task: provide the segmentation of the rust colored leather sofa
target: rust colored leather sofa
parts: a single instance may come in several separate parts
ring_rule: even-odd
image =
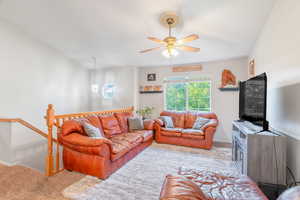
[[[160,195],[160,200],[220,200],[218,199],[227,200],[269,200],[262,192],[256,184],[249,177],[245,176],[233,176],[227,173],[220,172],[216,171],[212,172],[205,169],[198,170],[190,169],[182,169],[175,175],[167,175],[163,184]]]
[[[97,177],[103,179],[105,179],[148,146],[152,144],[153,138],[153,127],[154,121],[152,120],[144,121],[145,130],[129,132],[127,120],[133,114],[129,113],[115,113],[114,115],[104,116],[91,116],[79,119],[66,121],[63,125],[58,137],[59,142],[63,145],[63,158],[64,168],[71,171],[75,171]],[[88,137],[84,130],[83,125],[82,127],[83,122],[89,123],[97,128],[105,134],[106,138],[97,139]]]
[[[213,137],[218,125],[218,121],[217,117],[214,113],[210,113],[192,112],[191,111],[183,112],[163,111],[159,116],[170,116],[172,119],[175,128],[165,128],[163,121],[160,119],[155,119],[155,123],[154,127],[155,131],[155,138],[156,142],[160,143],[173,144],[192,147],[207,149],[211,149],[213,142]],[[201,130],[192,129],[193,125],[197,118],[197,117],[201,117],[210,119],[210,121],[201,128]]]

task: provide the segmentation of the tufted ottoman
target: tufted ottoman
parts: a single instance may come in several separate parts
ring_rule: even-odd
[[[245,176],[239,176],[233,175],[228,172],[220,171],[212,171],[205,169],[198,170],[192,169],[180,168],[176,175],[167,175],[162,188],[160,196],[160,200],[217,200],[221,199],[240,200],[269,200],[261,191],[255,183],[249,177]]]

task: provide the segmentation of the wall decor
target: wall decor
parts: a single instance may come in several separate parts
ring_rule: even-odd
[[[203,65],[192,65],[190,66],[177,66],[172,68],[172,71],[175,72],[184,72],[197,71],[201,71],[203,67],[201,66]]]
[[[248,77],[250,78],[255,76],[255,60],[253,59],[251,59],[249,63],[248,70]]]
[[[156,74],[154,73],[150,73],[152,74],[147,74],[147,81],[156,81]]]
[[[221,87],[219,89],[222,91],[238,91],[238,87],[236,78],[234,74],[229,70],[228,69],[224,69],[222,73]]]

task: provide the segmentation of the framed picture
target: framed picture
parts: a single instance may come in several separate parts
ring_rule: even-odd
[[[248,77],[250,78],[254,76],[255,76],[255,60],[253,59],[251,60],[250,60],[248,68]]]
[[[147,74],[147,81],[156,81],[156,74],[154,73],[150,73],[152,74]]]

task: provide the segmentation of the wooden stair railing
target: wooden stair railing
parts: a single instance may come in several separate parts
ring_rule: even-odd
[[[94,115],[98,116],[111,114],[116,113],[129,112],[133,112],[134,108],[132,107],[121,109],[111,110],[92,112],[86,112],[70,114],[55,115],[55,111],[53,105],[49,103],[48,108],[45,117],[48,129],[48,134],[46,134],[48,139],[48,151],[46,159],[46,176],[51,176],[56,174],[64,170],[64,167],[60,168],[60,146],[59,142],[56,142],[56,157],[55,170],[53,164],[54,164],[53,149],[53,142],[55,142],[55,138],[53,138],[53,129],[55,126],[57,131],[56,135],[56,139],[57,138],[62,125],[65,121],[74,119],[83,118]]]
[[[18,123],[30,129],[36,133],[47,139],[48,138],[48,134],[45,132],[39,129],[28,122],[20,118],[0,118],[0,122],[7,122],[14,123]],[[57,141],[54,137],[53,140],[54,142],[58,142]]]

